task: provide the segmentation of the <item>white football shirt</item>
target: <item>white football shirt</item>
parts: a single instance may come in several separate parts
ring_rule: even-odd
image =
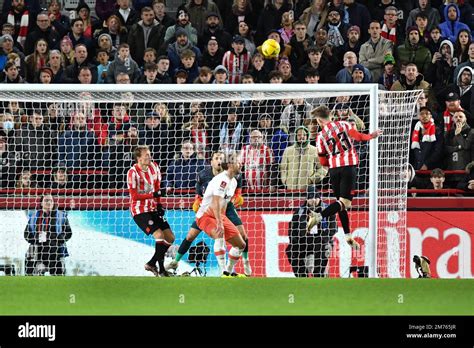
[[[231,179],[228,175],[227,171],[223,171],[223,172],[213,177],[213,179],[209,183],[204,193],[203,199],[199,209],[196,215],[197,219],[198,218],[202,217],[206,212],[210,212],[210,208],[213,196],[217,196],[221,197],[225,200],[224,209],[230,201],[234,194],[237,187],[237,180],[234,178]]]

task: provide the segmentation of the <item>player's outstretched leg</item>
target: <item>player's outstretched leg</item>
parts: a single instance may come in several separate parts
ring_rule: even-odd
[[[188,233],[186,237],[181,243],[179,247],[178,251],[175,257],[175,259],[170,262],[167,268],[168,270],[173,269],[171,270],[176,270],[178,266],[179,262],[186,253],[187,253],[191,246],[193,242],[200,233],[201,231],[197,226],[196,222],[194,222]]]
[[[240,234],[246,245],[242,253],[242,258],[244,269],[244,274],[247,276],[251,276],[252,272],[252,267],[251,269],[250,261],[248,255],[249,246],[248,237],[246,232],[242,224],[238,225],[236,225],[237,229],[238,229]],[[239,222],[242,223],[240,219],[239,217]]]
[[[335,201],[337,202],[334,202],[328,206],[321,212],[321,216],[324,218],[334,215],[344,209],[344,203],[339,200]]]
[[[350,232],[349,221],[349,219],[348,214],[346,210],[343,210],[338,212],[339,219],[343,228],[345,235],[346,241],[353,249],[357,250],[361,249],[359,244],[352,236]]]
[[[349,245],[354,249],[358,250],[360,247],[359,243],[351,236],[349,218],[347,210],[351,205],[351,200],[344,198],[340,197],[337,201],[333,203],[321,212],[321,217],[323,218],[328,217],[337,213],[345,234],[346,240]]]

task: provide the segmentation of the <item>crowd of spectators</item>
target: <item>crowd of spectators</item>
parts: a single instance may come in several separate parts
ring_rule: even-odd
[[[474,11],[468,0],[360,0],[233,0],[187,0],[171,14],[165,0],[97,0],[93,10],[82,0],[74,11],[63,11],[61,1],[50,0],[44,10],[38,0],[6,0],[2,7],[0,47],[0,83],[78,84],[176,84],[299,83],[378,83],[381,89],[397,91],[420,89],[424,90],[413,117],[410,162],[416,170],[466,170],[474,159],[474,129],[472,79],[474,70]],[[86,170],[107,169],[99,181],[104,188],[124,186],[126,170],[133,164],[132,149],[137,144],[148,144],[163,170],[167,191],[194,188],[195,174],[206,165],[213,151],[236,150],[242,153],[245,184],[250,190],[302,189],[325,180],[326,173],[319,163],[314,142],[318,129],[310,113],[315,103],[327,103],[336,118],[350,120],[361,131],[368,129],[368,102],[361,96],[318,99],[266,100],[255,95],[237,102],[100,103],[89,101],[86,92],[78,100],[67,103],[23,103],[12,100],[2,101],[0,113],[0,171],[2,188],[26,188],[36,184],[59,188],[92,187]],[[262,54],[262,43],[268,39],[276,39],[281,48],[279,56],[269,57]],[[473,190],[474,184],[460,174],[446,181],[445,186]],[[367,149],[357,144],[362,163],[367,159]],[[359,172],[360,182],[366,182],[365,173]],[[75,176],[68,182],[68,174]]]

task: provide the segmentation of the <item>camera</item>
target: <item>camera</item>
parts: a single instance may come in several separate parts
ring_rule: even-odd
[[[198,276],[206,276],[207,272],[205,265],[206,265],[207,259],[210,252],[210,248],[206,244],[204,241],[200,241],[194,246],[189,249],[188,262],[192,264],[193,262],[196,266],[192,271],[188,273],[183,273],[183,276],[191,276],[192,273],[194,273]],[[202,263],[204,269],[203,271],[200,267]]]

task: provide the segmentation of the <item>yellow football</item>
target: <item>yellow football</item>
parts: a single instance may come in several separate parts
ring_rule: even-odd
[[[278,57],[278,56],[280,52],[280,46],[278,42],[273,39],[268,39],[263,43],[261,47],[262,53],[266,58],[271,58]]]

